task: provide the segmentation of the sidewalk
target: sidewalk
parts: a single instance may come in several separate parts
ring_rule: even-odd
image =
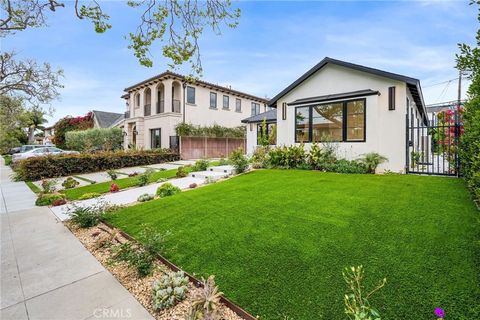
[[[9,182],[10,169],[4,166],[3,158],[0,158],[0,222],[1,248],[0,319],[93,319],[97,318],[120,319],[153,319],[150,315],[120,283],[93,257],[62,223],[58,221],[49,209],[34,206],[35,196],[23,182]]]

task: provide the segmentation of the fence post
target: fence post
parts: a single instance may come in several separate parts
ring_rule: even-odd
[[[204,157],[202,158],[206,159],[207,157],[208,145],[207,147],[208,143],[208,139],[205,135],[204,140]]]
[[[226,148],[225,157],[228,158],[229,152],[229,139],[227,136],[226,141]]]

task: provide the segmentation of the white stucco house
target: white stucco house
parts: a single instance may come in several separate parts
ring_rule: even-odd
[[[125,149],[133,145],[137,148],[147,149],[158,148],[175,148],[177,142],[175,128],[178,124],[183,122],[199,126],[210,126],[215,124],[227,127],[235,127],[243,125],[241,120],[249,116],[265,112],[269,100],[223,86],[199,80],[190,83],[185,76],[167,71],[126,88],[123,97],[126,102],[126,110],[124,119],[114,125],[124,129],[124,143]]]
[[[306,150],[315,142],[320,143],[326,135],[338,143],[338,156],[352,160],[367,152],[377,152],[387,157],[389,161],[380,167],[379,171],[387,169],[397,172],[405,172],[407,152],[406,151],[406,116],[407,112],[415,117],[415,120],[426,124],[428,120],[419,80],[409,77],[334,59],[326,57],[269,101],[268,106],[275,109],[244,119],[243,123],[247,123],[247,153],[252,154],[256,148],[262,120],[266,119],[271,131],[276,125],[276,146],[304,143]]]

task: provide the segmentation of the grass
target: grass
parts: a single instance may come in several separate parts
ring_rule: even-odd
[[[35,193],[40,193],[42,191],[41,188],[40,188],[32,182],[31,181],[27,181],[25,182],[30,189]]]
[[[138,185],[138,180],[139,176],[135,176],[133,177],[123,178],[112,181],[110,181],[88,185],[76,188],[59,191],[65,194],[68,200],[76,200],[80,198],[83,194],[90,193],[105,193],[109,192],[112,183],[116,183],[120,189],[126,189],[124,188],[134,187]],[[175,177],[177,170],[173,168],[173,170],[156,171],[149,177],[149,183],[155,182],[161,178],[170,178]]]
[[[230,298],[254,315],[260,315],[262,319],[344,319],[343,302],[346,286],[342,278],[343,268],[362,264],[366,270],[366,286],[370,287],[382,278],[387,277],[387,285],[371,299],[372,305],[378,308],[383,319],[435,319],[433,312],[436,307],[444,308],[449,319],[480,319],[480,272],[480,239],[479,216],[461,179],[404,175],[352,175],[290,170],[262,170],[166,198],[122,209],[108,218],[110,222],[134,236],[138,236],[144,223],[161,232],[172,231],[168,245],[177,248],[166,256],[187,271],[202,276],[214,274],[221,290]]]
[[[5,165],[10,166],[12,163],[12,155],[3,155]]]

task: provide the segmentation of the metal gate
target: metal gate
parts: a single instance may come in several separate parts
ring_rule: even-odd
[[[455,176],[460,176],[460,164],[458,150],[461,134],[463,134],[463,126],[461,122],[461,114],[456,110],[447,110],[435,113],[431,113],[427,120],[421,121],[422,117],[413,110],[413,108],[409,108],[406,117],[406,172],[416,174]]]

